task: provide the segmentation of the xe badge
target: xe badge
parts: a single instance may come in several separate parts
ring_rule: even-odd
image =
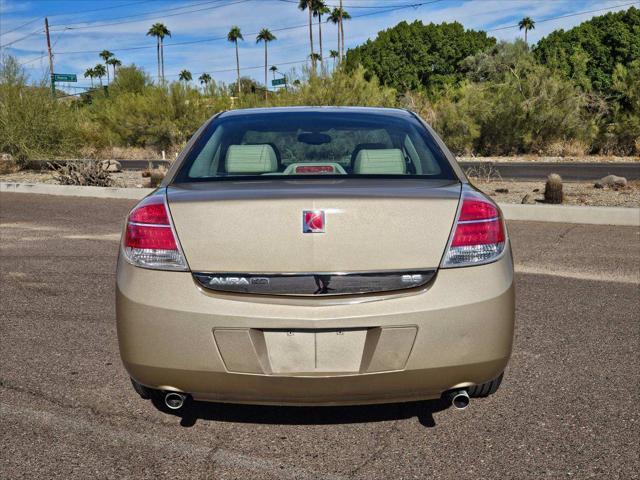
[[[304,210],[303,213],[303,233],[325,233],[325,212],[322,210]]]

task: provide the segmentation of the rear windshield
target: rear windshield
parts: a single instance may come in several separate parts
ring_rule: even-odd
[[[178,183],[243,178],[330,176],[367,177],[375,176],[412,177],[439,179],[456,179],[448,162],[432,137],[420,122],[410,115],[349,112],[287,111],[224,115],[212,121],[197,140],[185,160],[174,181]]]

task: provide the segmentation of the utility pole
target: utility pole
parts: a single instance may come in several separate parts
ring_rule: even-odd
[[[48,19],[49,18],[45,17],[45,29],[48,51],[49,62],[50,74],[51,88],[52,96],[55,100],[55,92],[54,71],[53,58],[50,39]]]

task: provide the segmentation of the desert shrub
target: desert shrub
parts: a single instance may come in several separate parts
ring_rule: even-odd
[[[72,161],[64,163],[48,163],[49,167],[54,171],[54,177],[59,184],[64,185],[93,186],[107,187],[113,185],[113,180],[108,172],[102,166],[100,161],[90,160],[85,161]]]
[[[73,105],[62,100],[53,99],[50,90],[44,83],[29,85],[27,77],[13,56],[4,56],[0,61],[0,153],[9,153],[19,165],[23,165],[30,159],[55,158],[73,155],[81,143],[80,127],[78,121],[78,114]]]
[[[395,90],[380,85],[375,77],[370,80],[365,80],[365,73],[363,68],[357,68],[352,73],[339,69],[331,74],[321,75],[310,75],[307,71],[298,88],[287,91],[280,90],[276,96],[272,96],[268,102],[272,105],[305,105],[318,106],[325,105],[348,106],[373,106],[390,107],[396,105],[396,94]]]

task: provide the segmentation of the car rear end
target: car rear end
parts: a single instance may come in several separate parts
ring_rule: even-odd
[[[272,404],[317,405],[371,403],[434,398],[453,390],[471,390],[501,377],[511,352],[514,316],[513,268],[507,231],[497,206],[470,186],[439,139],[410,112],[375,109],[269,109],[225,113],[211,120],[194,138],[161,187],[132,210],[125,227],[117,275],[117,320],[121,357],[135,385],[150,391],[182,392],[200,400]]]

